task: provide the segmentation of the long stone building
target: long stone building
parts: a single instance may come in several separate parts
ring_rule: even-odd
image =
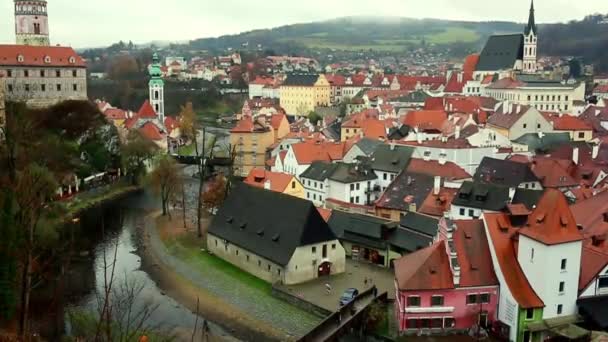
[[[87,83],[86,62],[71,47],[55,46],[50,46],[46,1],[38,0],[15,0],[16,45],[0,45],[0,72],[5,75],[4,89],[6,101],[22,101],[33,107],[47,106],[66,100],[87,100]]]

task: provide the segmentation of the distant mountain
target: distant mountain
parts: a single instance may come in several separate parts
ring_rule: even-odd
[[[409,50],[414,46],[464,46],[477,52],[484,44],[489,35],[501,33],[514,33],[523,32],[524,23],[494,21],[482,22],[454,21],[449,20],[378,17],[347,17],[327,21],[283,26],[278,28],[245,32],[241,34],[194,40],[190,42],[190,48],[216,50],[251,48],[255,48],[260,44],[263,49],[270,49],[280,53],[300,53],[314,51],[372,51],[397,53]],[[608,69],[608,16],[592,15],[580,21],[573,21],[563,24],[547,24],[539,25],[540,35],[540,44],[539,51],[541,55],[563,55],[584,57],[585,61],[596,63],[603,71]]]

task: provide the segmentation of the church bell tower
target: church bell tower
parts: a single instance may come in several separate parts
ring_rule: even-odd
[[[535,22],[535,12],[533,0],[532,1],[529,16],[528,23],[525,28],[524,33],[524,45],[523,68],[523,72],[528,74],[537,73],[537,54],[538,34],[538,30],[537,26]]]
[[[159,56],[154,52],[152,63],[149,68],[149,73],[150,77],[149,84],[149,100],[157,115],[157,116],[161,123],[164,123],[164,82],[162,78],[162,74]]]
[[[14,0],[15,10],[15,22],[16,44],[21,45],[46,46],[50,46],[47,9],[47,0]]]

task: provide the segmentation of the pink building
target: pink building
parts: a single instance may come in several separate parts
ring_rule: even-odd
[[[498,282],[493,269],[492,261],[483,223],[479,220],[453,221],[442,219],[437,241],[431,246],[400,258],[395,263],[396,304],[395,308],[401,334],[414,334],[422,331],[437,334],[443,334],[449,331],[465,331],[480,324],[488,328],[496,319],[499,294]]]

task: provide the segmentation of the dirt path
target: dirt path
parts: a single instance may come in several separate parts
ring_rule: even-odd
[[[221,326],[235,336],[247,341],[283,341],[288,338],[284,333],[250,316],[223,300],[203,289],[197,287],[168,264],[164,262],[158,244],[162,244],[159,236],[178,234],[184,232],[183,228],[178,228],[181,224],[181,213],[174,213],[172,224],[164,227],[156,227],[155,220],[160,213],[154,213],[147,216],[145,227],[148,230],[144,233],[139,232],[142,237],[142,246],[141,251],[142,267],[165,293],[192,311],[196,313],[197,298],[200,302],[199,307],[200,315]],[[190,332],[183,332],[177,335],[189,338]],[[224,341],[220,336],[216,336],[210,341]]]

